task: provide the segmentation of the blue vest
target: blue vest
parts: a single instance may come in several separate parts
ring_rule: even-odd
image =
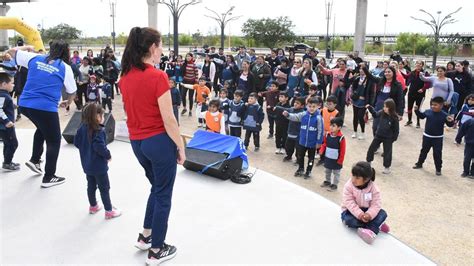
[[[323,122],[321,114],[318,109],[313,115],[308,112],[303,116],[301,120],[300,133],[299,144],[304,147],[313,148],[318,144],[322,144],[323,140]]]
[[[230,126],[237,127],[241,127],[242,125],[242,118],[243,114],[242,113],[245,106],[243,101],[237,104],[232,100],[229,105],[228,114],[228,121]]]
[[[64,85],[65,75],[65,63],[59,59],[55,60],[52,64],[48,64],[46,55],[41,55],[33,58],[28,62],[28,68],[29,70],[27,80],[23,91],[20,97],[20,106],[35,109],[51,112],[58,112],[58,105],[61,98],[61,92]]]

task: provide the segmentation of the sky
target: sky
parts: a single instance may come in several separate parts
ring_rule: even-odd
[[[250,18],[255,19],[266,17],[288,16],[296,27],[292,28],[296,34],[319,34],[326,33],[325,0],[239,0],[203,0],[200,4],[186,7],[179,21],[179,32],[192,34],[198,30],[203,34],[219,32],[217,22],[203,15],[209,14],[205,7],[212,9],[220,13],[227,11],[231,6],[235,6],[233,14],[242,16],[239,20],[230,22],[225,34],[241,35],[241,25]],[[445,26],[441,32],[451,33],[474,32],[474,0],[418,0],[414,1],[400,0],[368,0],[367,34],[384,32],[384,12],[388,14],[386,29],[387,33],[413,32],[428,33],[432,30],[422,22],[414,21],[410,16],[429,19],[417,10],[422,8],[431,13],[442,11],[441,16],[453,11],[462,6],[461,10],[454,17],[460,21],[454,24]],[[11,9],[7,15],[23,18],[26,23],[36,28],[38,24],[46,28],[52,27],[60,23],[66,23],[74,26],[82,31],[85,37],[110,35],[111,27],[109,0],[40,0],[35,3],[23,3],[11,4]],[[117,4],[116,13],[116,32],[128,34],[129,30],[135,26],[147,26],[147,0],[115,0]],[[333,0],[333,11],[332,20],[335,16],[335,33],[353,33],[355,28],[356,0]],[[167,34],[169,30],[170,12],[165,5],[158,5],[158,28],[162,33]],[[333,30],[334,20],[330,21],[330,34]],[[185,3],[191,0],[180,0]],[[11,30],[8,35],[14,35]],[[305,14],[305,11],[313,10]]]

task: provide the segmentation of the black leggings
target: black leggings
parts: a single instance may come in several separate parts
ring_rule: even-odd
[[[60,148],[61,139],[61,135],[59,117],[57,112],[51,112],[34,109],[31,108],[21,107],[21,112],[32,121],[37,128],[34,137],[32,155],[30,161],[35,164],[39,162],[44,151],[43,146],[46,140],[46,160],[44,177],[50,177],[56,174],[56,166]]]
[[[87,88],[88,84],[86,83],[87,84],[78,85],[76,95],[75,103],[78,110],[81,110],[84,105],[84,103],[87,103],[88,101]]]
[[[366,108],[364,107],[359,107],[353,106],[353,124],[354,132],[357,132],[358,128],[358,125],[360,125],[361,131],[363,134],[365,131],[365,122],[364,117],[366,112]]]
[[[417,96],[408,94],[408,121],[412,121],[413,109],[415,103],[419,108],[422,104],[424,99],[424,95],[420,96]],[[420,120],[417,115],[417,125],[421,124],[420,123]]]
[[[188,93],[189,102],[189,110],[191,113],[193,107],[195,90],[193,89],[189,89],[183,86],[180,86],[182,103],[183,104],[183,108],[186,109],[186,97]],[[189,95],[188,92],[189,90]],[[186,82],[185,84],[187,84]]]

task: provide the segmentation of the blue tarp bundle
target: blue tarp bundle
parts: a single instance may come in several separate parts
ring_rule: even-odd
[[[187,145],[188,148],[200,149],[214,152],[230,154],[227,159],[232,159],[238,157],[242,158],[243,164],[242,168],[247,170],[248,166],[248,161],[246,152],[243,143],[241,139],[236,137],[224,135],[206,131],[199,130],[195,132],[194,136],[191,140]],[[210,164],[202,171],[203,173],[206,169],[215,164]],[[216,162],[216,164],[221,162]]]

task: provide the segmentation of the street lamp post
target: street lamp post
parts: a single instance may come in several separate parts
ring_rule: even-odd
[[[386,26],[388,14],[386,12],[384,15],[384,32],[383,37],[381,41],[382,45],[382,58],[384,58],[385,54],[385,46],[384,42],[386,37]]]
[[[330,52],[329,43],[329,24],[331,17],[331,10],[333,5],[333,1],[332,0],[330,1],[325,1],[326,11],[327,28],[326,37],[326,58],[329,59],[331,54]],[[334,50],[334,47],[333,48]]]
[[[235,7],[236,6],[231,6],[225,13],[219,14],[215,11],[208,8],[209,7],[204,7],[208,10],[214,14],[210,16],[209,15],[205,15],[205,16],[215,20],[216,21],[217,21],[220,27],[221,33],[220,40],[220,44],[221,48],[224,48],[225,34],[225,28],[228,22],[233,21],[231,20],[236,20],[242,16],[238,16],[230,17],[232,16],[232,12]]]
[[[458,21],[453,18],[452,19],[452,15],[458,12],[463,8],[461,7],[460,7],[456,10],[448,14],[442,19],[440,19],[441,11],[437,11],[438,16],[435,20],[434,16],[423,9],[418,10],[428,15],[431,19],[430,21],[429,21],[411,16],[412,19],[423,22],[427,25],[430,26],[433,31],[434,35],[433,54],[432,67],[433,71],[436,67],[436,62],[438,53],[439,35],[441,30],[443,26],[457,22]]]
[[[172,15],[173,19],[173,44],[175,55],[179,55],[179,38],[178,25],[179,19],[182,13],[187,6],[198,4],[202,2],[202,0],[192,0],[186,3],[181,4],[180,5],[179,0],[157,0],[157,3],[166,5],[169,9]]]

